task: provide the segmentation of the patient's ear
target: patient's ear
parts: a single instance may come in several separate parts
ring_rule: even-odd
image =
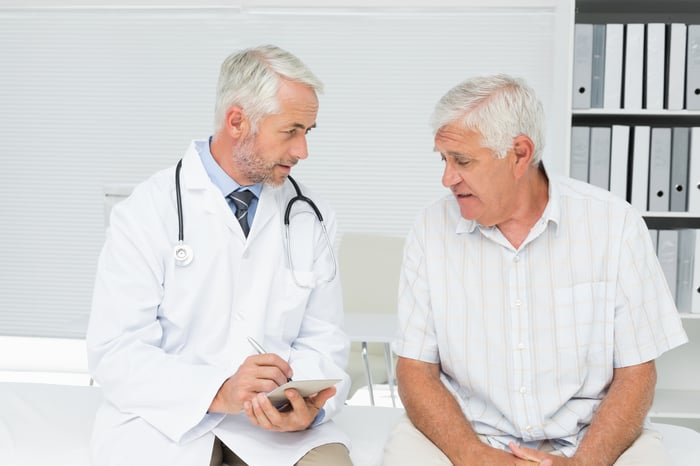
[[[519,135],[513,139],[513,151],[515,158],[514,165],[516,177],[520,177],[524,174],[531,163],[534,155],[534,149],[535,149],[533,141],[527,135]]]

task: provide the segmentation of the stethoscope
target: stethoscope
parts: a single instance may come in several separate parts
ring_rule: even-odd
[[[292,273],[292,277],[296,285],[304,288],[313,286],[309,284],[301,284],[296,275],[293,265],[291,252],[290,227],[290,222],[291,210],[295,202],[300,201],[307,204],[313,211],[322,228],[323,235],[333,263],[333,271],[329,278],[320,283],[327,283],[333,280],[337,273],[337,263],[331,241],[321,212],[313,201],[313,200],[303,194],[297,182],[290,176],[287,177],[295,189],[296,195],[289,200],[286,206],[283,220],[285,231],[285,237],[288,265]],[[175,182],[176,200],[178,220],[178,241],[174,249],[174,257],[176,265],[183,267],[188,265],[192,262],[194,255],[192,248],[184,242],[184,228],[181,187],[180,184],[180,174],[182,163],[181,158],[176,165],[175,176]]]

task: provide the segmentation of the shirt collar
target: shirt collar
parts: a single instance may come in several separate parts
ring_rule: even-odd
[[[547,204],[540,219],[547,224],[552,223],[556,229],[560,223],[561,215],[561,209],[560,194],[558,186],[558,180],[547,173],[543,162],[540,162],[540,166],[548,180],[548,199]],[[472,233],[478,228],[483,232],[487,232],[493,230],[494,226],[489,227],[481,225],[475,220],[471,220],[461,217],[457,225],[456,234],[467,233]]]
[[[242,187],[234,180],[220,167],[211,154],[210,145],[212,137],[209,138],[195,141],[195,147],[199,155],[206,172],[213,183],[217,186],[224,196],[228,196],[232,192]],[[255,194],[257,198],[260,198],[262,187],[262,182],[245,187]]]

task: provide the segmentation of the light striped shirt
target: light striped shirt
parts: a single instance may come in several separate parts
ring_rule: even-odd
[[[575,180],[550,176],[549,200],[544,213],[521,246],[516,250],[495,227],[483,227],[476,222],[464,219],[452,194],[423,210],[407,239],[399,292],[399,331],[392,347],[399,356],[440,364],[442,380],[455,397],[477,433],[487,436],[490,444],[503,448],[512,440],[537,448],[547,438],[554,448],[571,457],[612,379],[613,369],[647,362],[688,340],[642,218],[631,206],[606,191]]]

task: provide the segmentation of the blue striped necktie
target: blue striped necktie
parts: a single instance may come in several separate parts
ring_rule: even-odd
[[[233,202],[236,209],[236,216],[240,224],[244,234],[247,238],[250,229],[249,226],[247,216],[251,200],[255,197],[254,193],[246,189],[247,190],[234,191],[227,196]]]

